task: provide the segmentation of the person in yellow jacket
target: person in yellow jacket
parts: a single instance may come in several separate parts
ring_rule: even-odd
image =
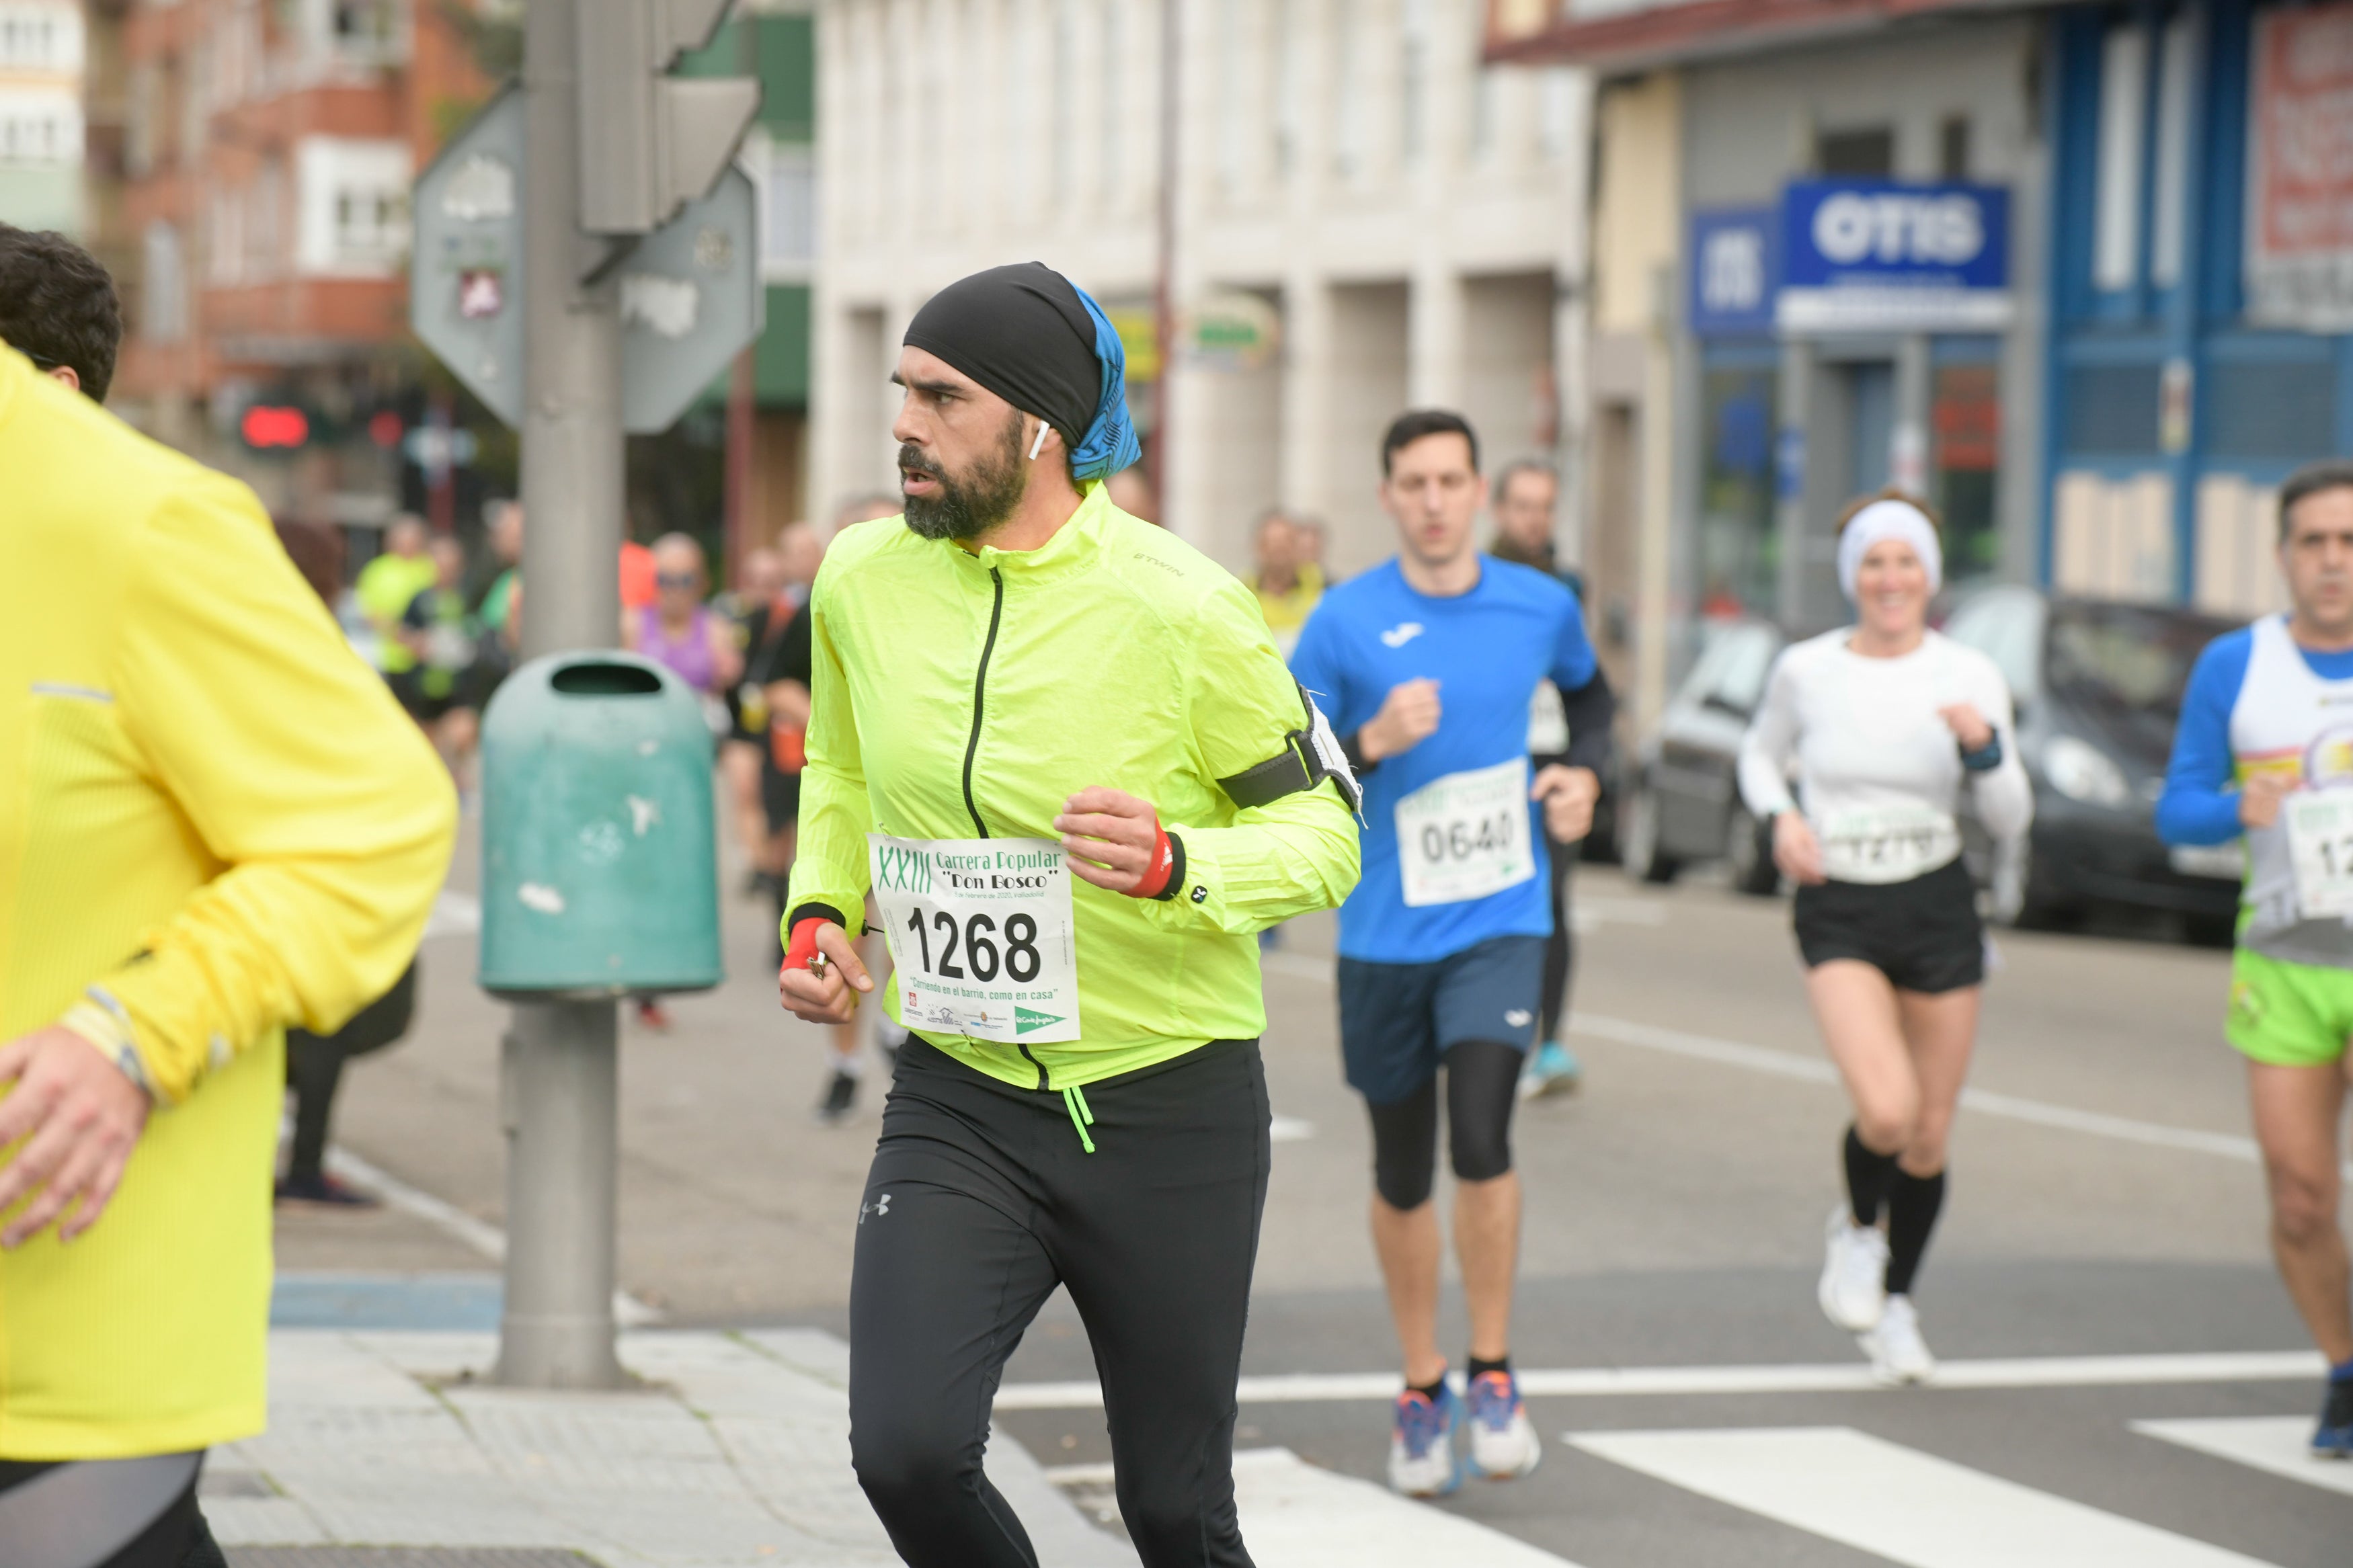
[[[263,1427],[274,1158],[286,1025],[329,1032],[396,978],[412,955],[449,858],[457,813],[447,773],[298,574],[249,489],[142,437],[0,343],[0,753],[10,764],[0,777],[0,1542],[41,1539],[69,1563],[218,1562],[193,1499],[201,1450]]]

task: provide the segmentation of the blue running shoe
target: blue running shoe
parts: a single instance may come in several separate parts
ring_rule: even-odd
[[[1388,1472],[1392,1489],[1408,1497],[1427,1498],[1449,1495],[1460,1487],[1465,1472],[1455,1437],[1465,1413],[1460,1397],[1447,1385],[1435,1402],[1418,1391],[1408,1389],[1396,1402]]]
[[[1508,1372],[1495,1371],[1482,1373],[1470,1383],[1468,1393],[1472,1444],[1472,1468],[1489,1481],[1524,1478],[1536,1468],[1542,1452],[1539,1438],[1518,1391],[1515,1377]]]
[[[1520,1081],[1520,1093],[1523,1100],[1577,1091],[1581,1086],[1582,1065],[1573,1052],[1556,1041],[1543,1041],[1530,1054]]]
[[[2353,1459],[2353,1378],[2337,1377],[2331,1380],[2320,1421],[2311,1442],[2311,1451],[2316,1458],[2343,1460]]]

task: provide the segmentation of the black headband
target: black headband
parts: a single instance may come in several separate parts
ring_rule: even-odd
[[[1068,448],[1076,452],[1094,421],[1102,396],[1103,371],[1094,353],[1094,324],[1072,285],[1060,274],[1035,261],[993,268],[963,278],[935,294],[914,314],[902,342],[930,352],[1023,412],[1043,418],[1061,435]]]

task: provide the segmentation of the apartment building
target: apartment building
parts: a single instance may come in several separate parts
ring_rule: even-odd
[[[1157,0],[825,0],[819,8],[821,216],[813,317],[812,501],[894,485],[889,378],[906,321],[932,291],[975,268],[1043,259],[1099,296],[1128,341],[1138,424],[1167,437],[1159,481],[1164,521],[1231,567],[1246,566],[1254,516],[1275,503],[1325,518],[1335,568],[1356,572],[1392,552],[1395,536],[1376,501],[1380,430],[1410,404],[1461,407],[1481,429],[1490,464],[1574,448],[1561,418],[1563,367],[1577,364],[1588,130],[1585,78],[1572,69],[1482,68],[1482,7],[1472,0],[1190,0],[1180,7],[1176,115],[1162,115],[1164,13]],[[1172,119],[1176,160],[1171,294],[1181,329],[1169,363],[1153,363],[1164,126]]]
[[[401,484],[400,424],[417,412],[420,363],[406,344],[405,270],[411,174],[488,91],[476,58],[476,12],[417,0],[136,0],[122,25],[125,93],[122,222],[138,245],[137,281],[116,399],[123,413],[164,438],[249,479],[275,508],[364,522],[389,507]],[[305,438],[289,443],[284,421],[269,445],[240,437],[241,413],[259,402],[301,409]]]
[[[0,0],[0,219],[21,227],[79,232],[83,226],[82,173],[84,135],[82,100],[87,45],[82,10],[77,0]]]

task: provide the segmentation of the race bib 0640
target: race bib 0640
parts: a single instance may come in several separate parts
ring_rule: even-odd
[[[1404,902],[1410,908],[1458,902],[1491,896],[1536,875],[1529,824],[1529,781],[1527,759],[1521,757],[1491,767],[1447,774],[1398,800],[1395,808]]]
[[[902,1020],[907,1026],[1005,1043],[1075,1041],[1081,1033],[1070,873],[1060,845],[1046,838],[927,840],[869,834],[871,884],[892,953]]]
[[[1961,851],[1958,828],[1949,814],[1921,805],[1898,805],[1849,809],[1830,814],[1818,828],[1825,873],[1831,880],[1882,885],[1907,880],[1941,867]]]
[[[2353,789],[2300,789],[2285,796],[2280,811],[2286,829],[2300,915],[2306,919],[2342,919],[2353,916]]]

